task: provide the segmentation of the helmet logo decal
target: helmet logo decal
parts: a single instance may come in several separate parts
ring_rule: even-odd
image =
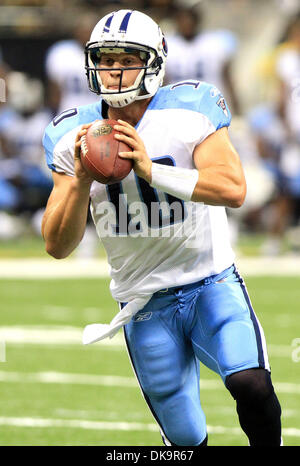
[[[119,30],[120,33],[126,33],[128,25],[129,20],[132,14],[132,11],[130,11],[126,13],[121,23]]]
[[[107,19],[107,20],[104,26],[103,32],[109,32],[112,20],[115,13],[114,11]]]
[[[167,56],[168,52],[168,48],[167,43],[165,37],[163,37],[162,40],[162,50],[165,56]]]

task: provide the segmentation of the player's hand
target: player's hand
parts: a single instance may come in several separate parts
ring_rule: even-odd
[[[75,143],[74,157],[75,173],[75,177],[80,180],[79,181],[83,183],[88,184],[93,182],[93,179],[88,175],[83,166],[81,162],[81,152],[82,136],[84,136],[87,132],[87,130],[94,122],[91,123],[82,125],[81,129],[79,131],[76,136]]]
[[[118,125],[114,125],[114,129],[121,132],[123,134],[116,134],[115,138],[129,145],[133,150],[132,152],[120,152],[119,155],[122,158],[132,159],[134,164],[133,168],[135,172],[139,177],[144,178],[150,185],[152,178],[152,162],[147,153],[144,144],[142,140],[133,126],[126,122],[122,120],[118,120]]]

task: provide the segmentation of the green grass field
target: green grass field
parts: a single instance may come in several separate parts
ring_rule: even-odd
[[[0,337],[3,361],[0,365],[0,445],[61,445],[158,446],[162,444],[159,432],[137,385],[128,359],[121,331],[114,339],[88,346],[81,345],[82,330],[86,324],[96,322],[109,322],[117,309],[108,291],[108,279],[17,280],[0,279],[1,308]],[[299,304],[300,300],[300,277],[249,277],[246,281],[253,305],[264,329],[269,347],[269,355],[275,387],[283,409],[283,436],[285,445],[300,445],[300,361],[296,362],[295,356],[299,355],[293,345],[300,336]],[[235,411],[234,403],[217,376],[202,365],[201,370],[201,400],[206,415],[209,434],[209,445],[247,445],[247,439],[240,429]]]

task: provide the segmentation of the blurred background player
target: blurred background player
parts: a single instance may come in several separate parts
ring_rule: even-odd
[[[97,101],[97,97],[89,92],[84,67],[84,48],[89,36],[90,30],[97,23],[97,18],[94,14],[87,12],[78,15],[72,30],[73,38],[68,39],[56,42],[48,49],[45,60],[45,69],[48,82],[48,98],[49,104],[55,111],[58,114],[65,110]]]
[[[52,180],[45,168],[43,157],[43,148],[41,143],[44,127],[52,116],[51,110],[44,105],[44,89],[40,81],[21,72],[9,71],[6,75],[6,92],[7,102],[2,106],[0,114],[0,168],[2,189],[0,199],[0,206],[3,211],[1,215],[2,221],[2,236],[15,237],[28,228],[37,234],[40,230],[40,222],[42,213],[53,185]],[[7,189],[4,197],[4,185]]]
[[[293,19],[289,25],[286,43],[286,48],[279,53],[276,64],[276,73],[280,83],[279,88],[279,114],[285,133],[285,138],[279,165],[281,181],[281,195],[279,208],[283,218],[285,218],[280,227],[279,233],[281,234],[286,230],[288,225],[296,228],[294,237],[300,236],[300,227],[299,223],[300,213],[300,114],[299,110],[300,98],[300,11]],[[299,249],[300,243],[299,238],[296,245]],[[294,242],[292,236],[289,238]]]
[[[204,16],[204,10],[199,2],[193,6],[178,4],[175,8],[174,17],[175,33],[168,36],[168,61],[166,67],[166,82],[170,83],[190,79],[195,79],[211,83],[221,90],[228,101],[233,114],[239,114],[241,110],[236,92],[232,80],[232,63],[238,48],[238,41],[234,34],[229,30],[222,29],[208,30],[203,30]]]
[[[270,51],[260,65],[264,83],[269,97],[265,102],[261,102],[249,112],[247,116],[256,146],[264,166],[273,178],[275,186],[274,195],[270,202],[265,205],[262,226],[267,235],[261,249],[262,254],[271,256],[282,254],[289,247],[295,251],[299,250],[299,227],[297,227],[299,220],[300,188],[300,123],[298,107],[300,99],[300,15],[296,13],[288,20],[278,44]]]
[[[11,231],[10,224],[11,226],[10,218],[7,213],[15,209],[19,202],[19,196],[16,187],[8,180],[2,169],[0,172],[0,221],[1,225],[0,232],[0,238],[5,238]],[[2,135],[1,127],[5,126],[6,122],[10,119],[12,112],[6,103],[7,97],[7,78],[9,69],[7,65],[4,63],[1,49],[0,52],[0,72],[1,86],[0,90],[1,94],[0,105],[0,165],[5,158],[5,154],[9,151],[4,135]]]

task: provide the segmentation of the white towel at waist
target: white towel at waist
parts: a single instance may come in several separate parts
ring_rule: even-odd
[[[94,343],[108,337],[111,338],[116,334],[121,327],[128,323],[131,319],[139,310],[143,309],[150,299],[151,299],[152,295],[138,297],[127,303],[113,319],[109,324],[92,324],[88,325],[84,328],[82,341],[84,345]]]

